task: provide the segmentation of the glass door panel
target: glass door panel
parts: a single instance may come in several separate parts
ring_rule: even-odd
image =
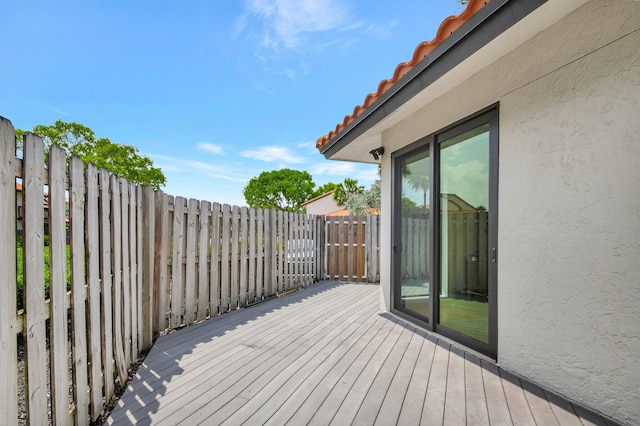
[[[401,183],[400,243],[400,307],[422,317],[428,321],[430,317],[430,305],[429,236],[429,217],[430,165],[428,147],[427,150],[408,157],[400,161],[401,175]]]
[[[488,238],[489,220],[489,124],[486,124],[440,143],[439,147],[440,231],[439,257],[440,265],[439,324],[483,343],[489,344],[489,309],[488,270],[489,248]]]

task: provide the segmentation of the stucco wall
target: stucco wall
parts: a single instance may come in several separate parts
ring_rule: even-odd
[[[501,364],[561,392],[571,388],[569,396],[593,406],[618,419],[640,421],[640,251],[640,32],[637,32],[508,94],[501,99],[500,136],[500,194],[499,335]],[[592,24],[596,27],[603,24],[596,18]]]
[[[497,101],[500,106],[498,330],[499,336],[498,361],[501,366],[613,418],[628,423],[640,423],[640,193],[640,2],[623,0],[595,0],[577,10],[411,116],[408,120],[383,133],[382,141],[389,153]],[[383,161],[383,212],[390,212],[390,156]],[[389,306],[390,270],[382,269],[384,302]],[[382,240],[390,242],[390,224],[384,221]]]
[[[340,208],[334,200],[333,198],[333,194],[330,194],[317,199],[305,205],[306,213],[316,215],[322,215],[339,210]]]

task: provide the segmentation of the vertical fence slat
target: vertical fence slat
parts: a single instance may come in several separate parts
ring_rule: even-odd
[[[272,210],[270,215],[271,223],[271,244],[272,242],[271,251],[271,266],[270,285],[272,290],[271,294],[274,295],[277,293],[277,267],[278,245],[277,237],[278,233],[277,224],[277,214],[275,210]]]
[[[72,293],[72,320],[73,364],[75,412],[75,424],[86,424],[89,417],[87,357],[86,324],[86,313],[85,302],[86,298],[85,281],[85,247],[84,243],[85,223],[85,186],[82,161],[77,157],[72,157],[69,164],[70,186],[69,200],[71,267]]]
[[[0,369],[3,373],[3,390],[0,394],[0,424],[14,425],[18,423],[17,400],[17,347],[15,323],[16,301],[16,212],[16,197],[14,164],[15,160],[15,136],[14,129],[10,121],[0,117],[0,207],[0,242],[0,271],[13,271],[14,273],[0,273],[0,312],[11,312],[7,320],[0,321],[0,341],[4,346],[0,354]]]
[[[258,209],[256,213],[257,221],[256,235],[257,245],[256,292],[256,298],[259,300],[264,297],[264,264],[265,254],[264,231],[264,214],[262,209]]]
[[[183,292],[183,278],[182,273],[183,269],[184,231],[184,220],[185,198],[181,197],[176,197],[174,201],[173,230],[172,278],[171,283],[171,328],[176,328],[182,324]]]
[[[154,284],[158,278],[154,276],[155,268],[155,261],[154,257],[155,239],[160,237],[155,233],[155,196],[154,189],[150,186],[145,186],[139,189],[139,202],[138,219],[142,226],[139,232],[140,238],[140,243],[139,247],[141,262],[141,273],[139,295],[139,305],[141,312],[139,318],[139,327],[140,331],[139,338],[140,350],[147,351],[151,348],[153,341],[154,318],[153,311],[156,307],[152,295],[155,293]]]
[[[284,222],[283,226],[284,238],[283,249],[284,249],[282,257],[284,261],[283,268],[283,273],[284,287],[286,291],[294,287],[292,282],[290,273],[291,255],[290,248],[291,250],[291,237],[290,233],[291,217],[292,213],[288,212],[284,212]]]
[[[114,381],[114,367],[112,311],[113,307],[112,296],[112,283],[113,279],[112,275],[111,238],[111,206],[109,176],[107,170],[100,170],[99,176],[100,182],[100,223],[101,239],[100,256],[101,272],[102,294],[102,315],[103,332],[102,336],[103,354],[103,363],[106,401],[109,402],[114,395],[115,390]]]
[[[101,349],[102,345],[101,314],[99,267],[99,258],[100,254],[98,236],[99,231],[98,224],[98,201],[97,170],[94,164],[88,164],[86,171],[86,234],[85,239],[87,259],[86,258],[88,295],[89,299],[89,321],[87,329],[89,334],[89,353],[91,396],[91,419],[95,421],[102,411],[102,358]]]
[[[150,215],[143,218],[143,189],[141,185],[136,184],[135,188],[136,192],[136,224],[137,246],[136,264],[137,276],[136,310],[137,324],[135,327],[137,331],[137,336],[136,359],[142,350],[143,342],[144,338],[143,334],[145,326],[143,323],[145,311],[143,309],[143,277],[147,263],[147,259],[143,257],[143,244],[153,244],[153,233],[148,240],[144,240],[144,226],[147,220],[154,221],[153,210],[150,210]],[[153,261],[151,256],[151,263],[150,267],[147,271],[151,274],[153,273]],[[151,320],[147,320],[146,325],[150,326],[152,324]],[[153,195],[150,200],[153,201]]]
[[[128,207],[129,227],[128,231],[129,249],[129,283],[130,311],[131,315],[130,326],[130,361],[133,362],[137,357],[137,296],[138,280],[137,265],[138,261],[137,244],[137,230],[138,226],[137,219],[137,204],[136,185],[130,181],[128,184],[128,199],[129,203]]]
[[[210,315],[213,316],[217,315],[220,311],[221,293],[221,278],[220,274],[221,270],[220,254],[221,246],[221,205],[213,202],[211,216],[212,227],[211,234],[211,260],[210,283]]]
[[[185,286],[185,324],[189,324],[193,323],[195,319],[196,299],[196,259],[196,231],[198,202],[194,199],[188,199],[187,216],[186,245],[186,270],[184,286]]]
[[[240,215],[241,227],[240,232],[240,262],[241,260],[240,269],[240,306],[246,306],[249,300],[248,293],[248,211],[247,207],[242,207],[240,210]]]
[[[137,194],[137,186],[133,183],[129,183],[129,196],[130,200],[129,209],[129,220],[130,224],[129,229],[130,261],[130,295],[131,317],[131,361],[136,360],[138,353],[138,318],[140,311],[138,308],[138,289],[140,284],[138,280],[138,264],[139,260],[138,253],[138,231],[139,225],[138,221],[137,208],[138,203]]]
[[[231,260],[230,256],[231,232],[231,206],[224,204],[222,210],[222,219],[221,262],[221,292],[220,313],[228,312],[231,301],[231,291],[230,268],[230,264]]]
[[[265,208],[264,213],[264,276],[263,283],[265,298],[273,295],[272,291],[271,270],[272,249],[273,245],[271,222],[271,211]]]
[[[239,265],[241,257],[239,242],[240,235],[239,228],[239,216],[240,212],[238,206],[233,206],[232,209],[231,236],[231,253],[230,257],[231,261],[231,304],[230,309],[233,310],[238,306],[239,296]]]
[[[43,201],[44,193],[44,148],[42,140],[38,137],[28,133],[24,139],[23,185],[24,207],[24,233],[23,237],[24,265],[25,327],[25,373],[27,410],[28,421],[32,424],[48,424],[47,391],[47,374],[45,362],[46,352],[46,337],[44,303],[44,256],[43,252],[44,226]]]
[[[249,268],[248,275],[249,273],[248,291],[250,296],[249,301],[251,303],[256,301],[256,209],[250,209],[249,212]]]
[[[127,376],[127,366],[124,355],[123,336],[123,324],[122,287],[122,237],[121,239],[122,229],[121,201],[119,180],[115,175],[111,175],[110,181],[112,198],[112,204],[111,208],[112,216],[112,240],[113,288],[113,317],[115,358],[120,382],[122,385],[126,382]]]
[[[209,255],[210,243],[211,203],[207,201],[202,201],[200,204],[199,225],[198,248],[198,297],[197,320],[202,320],[206,318],[209,304],[209,269],[214,259],[208,262]]]
[[[61,425],[67,423],[69,412],[68,387],[67,340],[67,310],[65,304],[67,286],[66,279],[66,237],[65,188],[66,156],[63,150],[56,146],[51,146],[49,153],[49,225],[50,239],[49,243],[50,257],[50,292],[51,314],[50,324],[51,382],[51,397],[52,419],[54,424]]]
[[[131,362],[131,297],[130,265],[129,216],[129,193],[127,181],[124,179],[120,179],[122,227],[122,243],[121,247],[122,263],[122,302],[123,324],[123,336],[125,360],[128,366]]]
[[[156,257],[154,275],[157,281],[157,290],[153,289],[155,305],[154,314],[156,318],[155,330],[153,332],[154,336],[165,329],[167,325],[166,319],[166,315],[168,311],[169,303],[168,295],[169,283],[168,263],[171,231],[171,223],[169,219],[169,210],[170,196],[159,191],[155,195],[156,222],[155,235],[156,233],[155,248]]]

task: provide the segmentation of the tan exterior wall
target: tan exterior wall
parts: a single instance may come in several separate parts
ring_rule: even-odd
[[[499,102],[500,141],[499,192],[498,359],[499,365],[621,422],[640,423],[640,236],[640,2],[624,0],[595,0],[575,11],[448,92],[381,135],[388,154],[492,104]],[[390,259],[391,155],[383,157],[382,220],[382,259]],[[390,265],[382,263],[382,303],[390,308]]]
[[[315,200],[305,205],[306,213],[314,215],[322,215],[336,211],[340,209],[340,208],[334,200],[333,198],[333,194],[331,194]]]

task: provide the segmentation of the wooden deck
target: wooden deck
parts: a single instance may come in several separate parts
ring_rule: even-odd
[[[108,424],[168,425],[267,424],[272,425],[337,424],[378,425],[459,424],[574,425],[607,423],[596,415],[559,398],[500,369],[492,363],[458,349],[395,317],[379,310],[379,289],[378,285],[323,282],[292,294],[224,315],[159,338],[108,420]]]

